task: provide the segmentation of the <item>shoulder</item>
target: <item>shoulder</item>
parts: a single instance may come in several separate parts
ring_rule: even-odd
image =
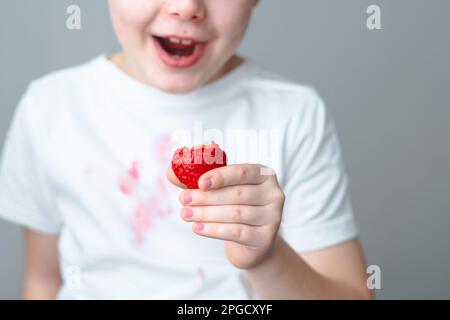
[[[71,92],[75,93],[77,89],[81,89],[89,86],[89,83],[92,78],[93,72],[100,64],[102,57],[97,57],[87,62],[51,72],[43,76],[33,80],[28,86],[27,93],[28,94],[35,98],[49,98],[61,96]]]
[[[324,101],[316,89],[312,86],[307,84],[301,83],[280,74],[272,71],[254,62],[250,62],[253,71],[248,81],[248,92],[251,97],[256,103],[258,109],[277,118],[281,117],[287,120],[294,118],[297,119],[301,118],[305,121],[317,117],[324,117],[326,112]]]
[[[51,115],[58,112],[66,105],[78,101],[91,90],[93,90],[93,84],[95,71],[101,64],[102,57],[96,57],[82,64],[54,71],[31,81],[21,99],[19,106],[19,111],[24,113],[31,117],[35,118],[39,116],[51,117]]]
[[[95,58],[85,63],[71,67],[51,72],[30,82],[20,100],[15,112],[16,118],[26,126],[28,130],[38,130],[40,132],[49,130],[53,123],[58,121],[59,116],[68,106],[79,103],[82,97],[92,86],[93,76],[93,72],[99,62],[99,58]]]

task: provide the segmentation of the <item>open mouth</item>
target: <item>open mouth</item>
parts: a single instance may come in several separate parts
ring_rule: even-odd
[[[203,55],[205,48],[207,44],[204,42],[198,42],[191,39],[181,38],[171,36],[169,37],[152,36],[159,55],[163,62],[170,67],[185,68],[192,66],[200,60]]]
[[[188,56],[192,55],[195,49],[196,45],[196,43],[191,40],[183,40],[176,38],[172,37],[168,38],[156,37],[156,38],[160,43],[163,49],[169,54],[175,56]]]

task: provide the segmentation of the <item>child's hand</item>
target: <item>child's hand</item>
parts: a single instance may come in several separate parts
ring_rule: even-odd
[[[179,199],[183,207],[181,215],[186,222],[194,222],[193,231],[202,236],[218,239],[226,240],[226,251],[228,258],[232,264],[239,268],[246,269],[256,266],[265,258],[270,251],[276,238],[281,219],[285,196],[278,183],[276,176],[269,168],[254,164],[242,164],[238,165],[230,165],[212,170],[204,174],[198,182],[200,189],[186,189],[180,195]],[[171,168],[168,169],[168,179],[177,186],[183,187],[174,174]]]

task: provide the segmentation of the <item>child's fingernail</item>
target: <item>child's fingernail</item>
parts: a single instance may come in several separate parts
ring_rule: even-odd
[[[186,219],[189,219],[193,217],[193,210],[190,208],[185,208],[184,207],[183,214]]]
[[[184,192],[183,194],[182,201],[183,199],[183,204],[187,204],[191,203],[192,199],[192,194],[191,196],[190,192]]]
[[[211,178],[206,178],[204,182],[205,189],[210,189],[212,186],[212,182]]]
[[[204,228],[204,224],[200,223],[195,223],[194,229],[196,230],[194,231],[202,231]]]

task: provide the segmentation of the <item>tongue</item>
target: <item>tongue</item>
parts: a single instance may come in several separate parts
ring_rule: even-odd
[[[181,43],[174,43],[167,39],[163,39],[165,45],[170,48],[174,50],[189,50],[194,48],[194,44],[189,45],[185,45]]]
[[[185,45],[181,43],[174,43],[167,39],[162,38],[160,40],[163,47],[168,53],[174,55],[187,56],[191,55],[194,51],[195,47],[195,44],[187,45]]]

